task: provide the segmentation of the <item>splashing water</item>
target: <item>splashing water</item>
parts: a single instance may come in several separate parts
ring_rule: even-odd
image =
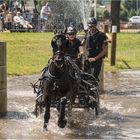
[[[77,5],[76,8],[77,6],[77,10],[78,10],[82,20],[84,28],[85,30],[87,27],[87,22],[91,14],[92,9],[94,6],[93,0],[77,0],[75,4]]]
[[[48,131],[43,131],[43,120],[44,114],[42,114],[37,118],[31,113],[34,109],[35,97],[29,83],[34,83],[39,77],[39,75],[26,76],[22,77],[19,76],[15,77],[8,77],[8,108],[7,117],[0,119],[0,139],[4,139],[8,140],[15,139],[55,139],[53,140],[62,139],[133,139],[140,139],[140,122],[139,124],[140,116],[140,101],[140,71],[132,71],[128,70],[130,71],[126,71],[115,73],[105,73],[105,80],[106,94],[101,95],[100,102],[100,115],[95,119],[95,111],[91,110],[75,108],[72,109],[72,115],[69,119],[66,114],[68,122],[66,128],[62,129],[57,126],[58,117],[57,114],[57,110],[53,108],[51,110],[51,116],[50,121],[48,127]]]

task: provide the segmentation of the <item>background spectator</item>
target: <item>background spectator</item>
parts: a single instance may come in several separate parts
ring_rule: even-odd
[[[5,28],[9,30],[12,28],[12,21],[13,17],[11,13],[12,12],[7,11],[9,12],[7,13],[4,21]]]
[[[51,7],[50,9],[49,5],[47,1],[46,5],[43,6],[40,13],[41,21],[41,29],[45,28],[46,26],[46,22],[48,19],[50,15],[51,17]]]
[[[13,19],[16,25],[16,26],[21,25],[25,28],[27,29],[32,28],[33,28],[31,24],[23,18],[23,15],[22,17],[20,12],[17,12],[16,17],[15,15]]]

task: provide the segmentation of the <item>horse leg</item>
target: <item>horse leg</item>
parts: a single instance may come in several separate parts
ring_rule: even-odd
[[[58,125],[60,128],[64,128],[66,125],[67,121],[65,119],[65,107],[67,102],[67,98],[66,97],[62,97],[60,100],[60,105],[59,112]]]
[[[50,117],[50,112],[51,102],[51,98],[48,96],[46,96],[44,100],[45,102],[45,108],[44,121],[44,129],[48,130],[47,129],[47,127]]]
[[[68,117],[71,117],[72,115],[72,109],[74,102],[75,104],[76,94],[78,93],[75,93],[71,98],[69,103],[68,104]]]
[[[61,100],[57,101],[56,108],[59,113],[60,111],[60,101]]]

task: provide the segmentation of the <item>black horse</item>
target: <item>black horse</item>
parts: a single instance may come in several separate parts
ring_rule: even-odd
[[[50,60],[43,77],[43,86],[44,98],[45,108],[44,123],[44,127],[46,130],[50,117],[50,108],[52,104],[54,101],[57,103],[57,107],[56,107],[59,113],[58,118],[58,126],[62,128],[64,128],[67,122],[65,116],[65,109],[67,104],[70,108],[72,107],[72,103],[74,103],[75,98],[78,91],[79,86],[80,82],[80,74],[78,70],[78,67],[67,57],[65,57],[65,53],[67,44],[67,40],[64,34],[58,34],[54,36],[51,43],[53,51],[53,56]]]

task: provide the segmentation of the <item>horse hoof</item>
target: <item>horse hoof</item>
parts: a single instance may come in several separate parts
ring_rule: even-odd
[[[46,130],[48,130],[47,127],[48,123],[44,123],[44,127],[43,125],[44,130],[48,131]]]
[[[63,121],[58,121],[58,125],[60,128],[64,128],[66,126],[67,122],[67,120],[61,120]]]

